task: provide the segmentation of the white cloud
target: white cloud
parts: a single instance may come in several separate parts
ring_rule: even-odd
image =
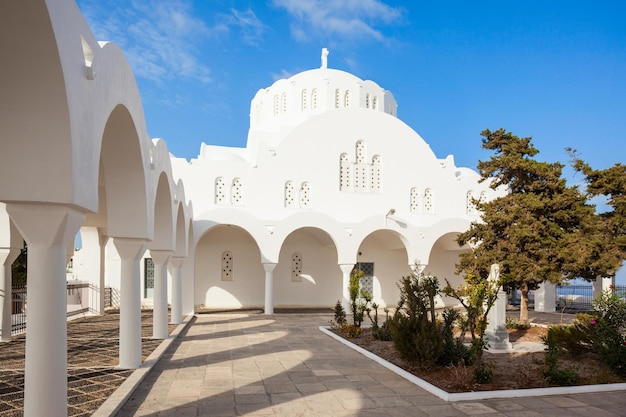
[[[311,33],[318,34],[336,35],[353,38],[371,38],[381,42],[386,40],[382,32],[375,28],[380,25],[390,25],[401,21],[402,17],[401,9],[389,6],[379,0],[273,0],[273,4],[278,7],[283,8],[296,20],[292,25],[292,35],[299,40],[307,40]]]
[[[234,9],[231,9],[231,16],[229,16],[228,21],[234,26],[238,27],[241,31],[242,40],[251,45],[257,46],[262,36],[266,26],[262,23],[251,9],[243,11],[238,11]]]
[[[209,68],[201,63],[196,48],[196,40],[208,37],[214,32],[223,30],[218,27],[210,28],[201,20],[193,16],[192,4],[186,0],[170,0],[165,2],[157,0],[132,1],[130,5],[122,8],[115,1],[105,0],[97,2],[84,2],[81,8],[96,37],[100,40],[112,41],[120,46],[126,55],[137,76],[155,81],[162,82],[178,77],[184,77],[207,83],[211,81]]]
[[[287,79],[294,75],[290,72],[285,69],[280,69],[282,70],[278,73],[272,73],[271,76],[274,82],[280,79]]]

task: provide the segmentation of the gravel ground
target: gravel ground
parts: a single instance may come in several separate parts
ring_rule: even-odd
[[[91,416],[100,406],[124,381],[134,371],[116,369],[118,360],[119,324],[119,311],[112,310],[101,316],[92,316],[73,320],[67,323],[68,341],[68,417]],[[25,335],[15,337],[11,342],[0,344],[0,417],[23,416]],[[144,361],[162,341],[150,339],[152,332],[152,311],[142,311],[142,355]],[[169,325],[170,334],[177,325]]]

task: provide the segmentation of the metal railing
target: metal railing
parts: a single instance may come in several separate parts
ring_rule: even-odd
[[[98,288],[92,284],[85,282],[77,282],[71,281],[67,283],[67,318],[78,315],[91,312],[89,298],[98,292]],[[11,336],[13,336],[25,333],[27,322],[27,286],[12,286]]]

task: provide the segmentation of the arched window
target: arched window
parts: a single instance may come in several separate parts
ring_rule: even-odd
[[[374,96],[372,100],[372,109],[376,110],[378,106],[377,100],[377,96]]]
[[[424,213],[434,213],[434,198],[432,189],[428,188],[425,191],[423,204],[424,202]]]
[[[419,191],[416,187],[412,187],[410,191],[410,212],[414,213],[418,213],[419,211]]]
[[[301,184],[300,193],[300,207],[303,208],[310,208],[311,206],[310,185],[308,182],[304,182]]]
[[[370,94],[366,94],[365,101],[365,108],[370,108]]]
[[[317,104],[318,99],[317,94],[317,90],[318,89],[314,88],[311,93],[311,99],[312,105],[311,103],[312,109],[317,109]]]
[[[281,111],[282,113],[286,113],[287,111],[287,95],[284,91],[281,96]]]
[[[350,90],[346,90],[345,94],[344,95],[344,106],[346,107],[350,107]]]
[[[278,95],[275,95],[273,99],[274,101],[274,116],[277,116],[279,112],[279,99]]]
[[[307,90],[305,89],[302,90],[301,101],[301,108],[303,111],[307,109]]]
[[[339,108],[340,107],[341,99],[341,93],[340,89],[336,89],[335,92],[335,108]]]
[[[476,207],[473,200],[474,200],[474,196],[473,191],[472,192],[471,190],[467,192],[466,197],[466,213],[472,215],[476,213]]]
[[[221,281],[233,281],[233,257],[231,251],[226,251],[222,253],[221,266]]]
[[[366,153],[365,144],[362,140],[356,141],[356,162],[354,166],[354,191],[359,192],[367,192],[368,190],[369,175],[368,174],[368,164],[365,163]]]
[[[351,181],[351,164],[347,154],[344,153],[340,155],[340,191],[350,191],[352,186]]]
[[[488,193],[486,191],[482,191],[480,194],[480,198],[479,199],[480,203],[486,203],[488,200]]]
[[[380,155],[375,155],[372,159],[372,164],[370,174],[370,187],[371,191],[376,192],[380,192],[382,189],[382,161]]]
[[[224,180],[222,177],[217,177],[215,181],[215,204],[224,204],[226,199],[226,196]]]
[[[231,204],[234,205],[241,205],[243,201],[243,184],[241,179],[239,178],[235,178],[232,183],[231,192]]]
[[[302,255],[299,253],[295,253],[292,255],[291,272],[291,281],[294,282],[301,282],[302,280]]]
[[[285,183],[284,198],[284,206],[287,208],[294,208],[295,206],[295,198],[294,194],[295,194],[294,186],[292,181],[288,181]]]
[[[360,140],[356,142],[356,163],[363,163],[365,162],[366,154],[366,149],[364,141]]]

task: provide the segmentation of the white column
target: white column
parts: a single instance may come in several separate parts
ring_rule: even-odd
[[[140,279],[140,266],[139,262],[146,250],[146,241],[142,239],[124,238],[113,237],[113,242],[120,256],[120,326],[119,351],[119,368],[126,369],[134,369],[139,367],[142,361],[141,348],[141,302]]]
[[[162,250],[151,250],[150,253],[154,263],[154,286],[153,309],[153,339],[168,339],[168,308],[167,285],[167,264],[173,252]]]
[[[556,312],[556,285],[551,283],[545,280],[536,291],[535,289],[534,306],[534,311],[541,312]]]
[[[171,317],[170,322],[173,324],[180,324],[182,321],[182,279],[181,268],[185,259],[184,257],[173,257],[170,259],[170,263],[172,270],[172,275],[171,286],[172,290],[171,307]]]
[[[27,288],[28,314],[25,365],[24,417],[55,416],[67,416],[67,342],[66,319],[66,262],[67,246],[73,239],[85,219],[85,214],[75,209],[61,205],[45,204],[7,204],[7,211],[15,225],[28,244],[28,283]]]
[[[275,263],[264,263],[263,265],[265,272],[265,301],[264,314],[269,315],[274,314],[274,305],[273,282],[273,271],[277,264]]]
[[[19,248],[0,248],[0,314],[2,314],[0,333],[0,342],[12,341],[12,272],[11,268],[13,263],[20,253]]]
[[[592,282],[593,286],[593,297],[594,299],[600,296],[604,290],[605,291],[610,290],[614,285],[615,281],[614,277],[603,277],[599,276]]]
[[[89,300],[89,308],[100,314],[104,314],[105,310],[104,302],[105,294],[105,248],[109,237],[102,233],[100,228],[94,227],[84,227],[80,229],[82,245],[81,250],[75,254],[74,261],[74,270],[79,279],[83,281],[89,281],[96,288],[95,293],[90,295]]]
[[[503,349],[508,350],[512,348],[506,328],[506,307],[508,299],[506,292],[503,290],[502,286],[499,286],[496,299],[488,314],[487,319],[488,321],[485,333],[485,337],[489,344],[489,349],[495,349],[499,350]],[[499,265],[493,263],[488,280],[491,282],[497,282],[499,279]]]
[[[350,280],[350,274],[354,267],[354,264],[340,264],[339,266],[342,272],[342,295],[341,302],[344,309],[346,313],[351,311],[350,300],[349,286]]]

